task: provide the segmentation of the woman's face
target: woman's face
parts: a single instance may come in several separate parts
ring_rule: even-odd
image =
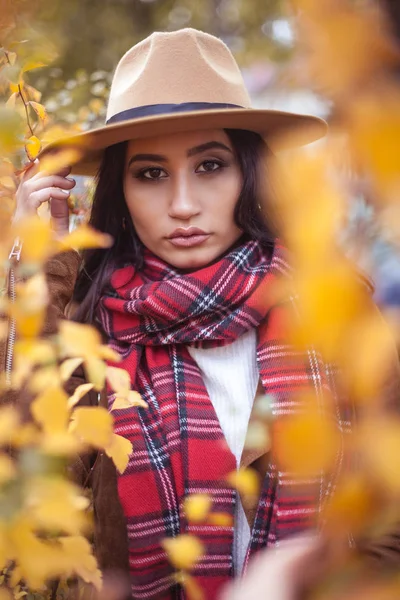
[[[242,175],[230,140],[224,130],[209,130],[183,133],[130,141],[127,150],[124,177],[124,192],[127,205],[138,236],[143,244],[156,255],[176,268],[194,270],[213,262],[238,240],[242,233],[234,221],[234,211],[242,186]]]

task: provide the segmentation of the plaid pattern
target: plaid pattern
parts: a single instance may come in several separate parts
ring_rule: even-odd
[[[130,373],[133,386],[149,404],[148,409],[115,410],[115,431],[132,441],[134,449],[127,469],[118,480],[119,495],[127,521],[132,594],[137,599],[161,599],[184,598],[184,592],[172,581],[172,570],[160,542],[165,537],[174,537],[182,533],[193,533],[203,541],[208,550],[193,571],[208,600],[215,598],[222,585],[233,575],[232,558],[233,529],[228,527],[188,523],[182,510],[182,502],[187,494],[206,493],[212,497],[214,510],[234,514],[235,492],[224,483],[225,475],[236,468],[235,459],[228,447],[199,370],[186,348],[187,343],[205,346],[230,343],[251,328],[258,328],[257,362],[264,391],[274,396],[274,414],[283,415],[301,410],[297,392],[311,389],[320,402],[321,410],[328,410],[322,403],[323,391],[332,389],[329,373],[315,352],[299,352],[288,345],[285,333],[290,319],[296,318],[294,301],[288,299],[277,302],[275,282],[291,279],[291,271],[284,248],[277,242],[268,257],[256,242],[250,241],[232,251],[216,263],[189,274],[180,274],[153,255],[146,253],[144,269],[137,273],[130,265],[117,271],[112,278],[112,288],[100,301],[98,318],[113,347],[122,355],[122,361],[119,365]],[[322,477],[314,481],[293,482],[289,473],[280,473],[272,459],[263,485],[246,560],[259,548],[275,544],[287,536],[315,525],[320,505],[332,484]]]

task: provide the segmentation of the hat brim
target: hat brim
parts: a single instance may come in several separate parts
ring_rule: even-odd
[[[73,174],[92,176],[96,174],[104,149],[109,146],[125,141],[162,135],[168,135],[190,131],[212,129],[239,129],[252,131],[261,135],[273,151],[277,151],[307,144],[317,140],[327,133],[327,125],[325,121],[317,117],[279,111],[260,109],[218,109],[158,115],[128,120],[105,126],[53,142],[44,148],[39,156],[39,160],[50,153],[66,149],[77,149],[80,157],[72,166]]]

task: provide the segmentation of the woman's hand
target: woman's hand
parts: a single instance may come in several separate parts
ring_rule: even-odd
[[[13,221],[17,222],[27,217],[35,215],[39,207],[46,202],[50,202],[51,221],[53,229],[58,237],[61,237],[69,232],[69,213],[68,200],[71,190],[76,184],[75,180],[68,176],[71,170],[71,167],[66,167],[56,174],[50,175],[39,171],[39,164],[36,160],[29,169],[24,174],[22,178],[16,194],[16,209]]]
[[[296,600],[301,597],[305,580],[309,577],[304,574],[312,571],[315,560],[315,554],[320,546],[318,537],[304,535],[284,542],[279,547],[262,551],[251,561],[245,577],[228,586],[222,594],[219,600],[250,600],[267,598],[275,600]]]

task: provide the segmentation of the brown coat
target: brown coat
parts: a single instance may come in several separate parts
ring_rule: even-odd
[[[91,487],[93,495],[93,506],[95,518],[94,544],[99,563],[103,570],[119,571],[121,576],[129,575],[127,535],[125,521],[119,501],[117,491],[115,467],[104,453],[76,457],[71,469],[74,478],[82,487]],[[47,263],[45,271],[50,295],[49,308],[43,334],[48,335],[56,332],[58,320],[64,317],[67,306],[71,299],[80,263],[80,257],[76,252],[70,251],[55,256]],[[367,544],[362,548],[364,552],[380,561],[400,563],[400,532],[394,532],[393,536],[388,536],[379,544]],[[25,390],[16,392],[8,392],[0,398],[0,404],[11,403],[19,407],[26,417],[29,413],[30,396]],[[265,473],[265,467],[268,459],[264,449],[256,452],[245,451],[241,461],[243,466],[251,465]],[[105,404],[105,395],[91,390],[82,400],[81,404],[92,405]],[[84,373],[77,371],[67,383],[66,390],[71,395],[77,386],[83,383]],[[399,395],[399,378],[397,358],[393,361],[396,374],[391,383],[392,388],[390,396],[398,401]],[[0,340],[0,371],[5,370],[7,347],[7,340]],[[250,523],[254,516],[254,503],[246,508],[246,513]]]

